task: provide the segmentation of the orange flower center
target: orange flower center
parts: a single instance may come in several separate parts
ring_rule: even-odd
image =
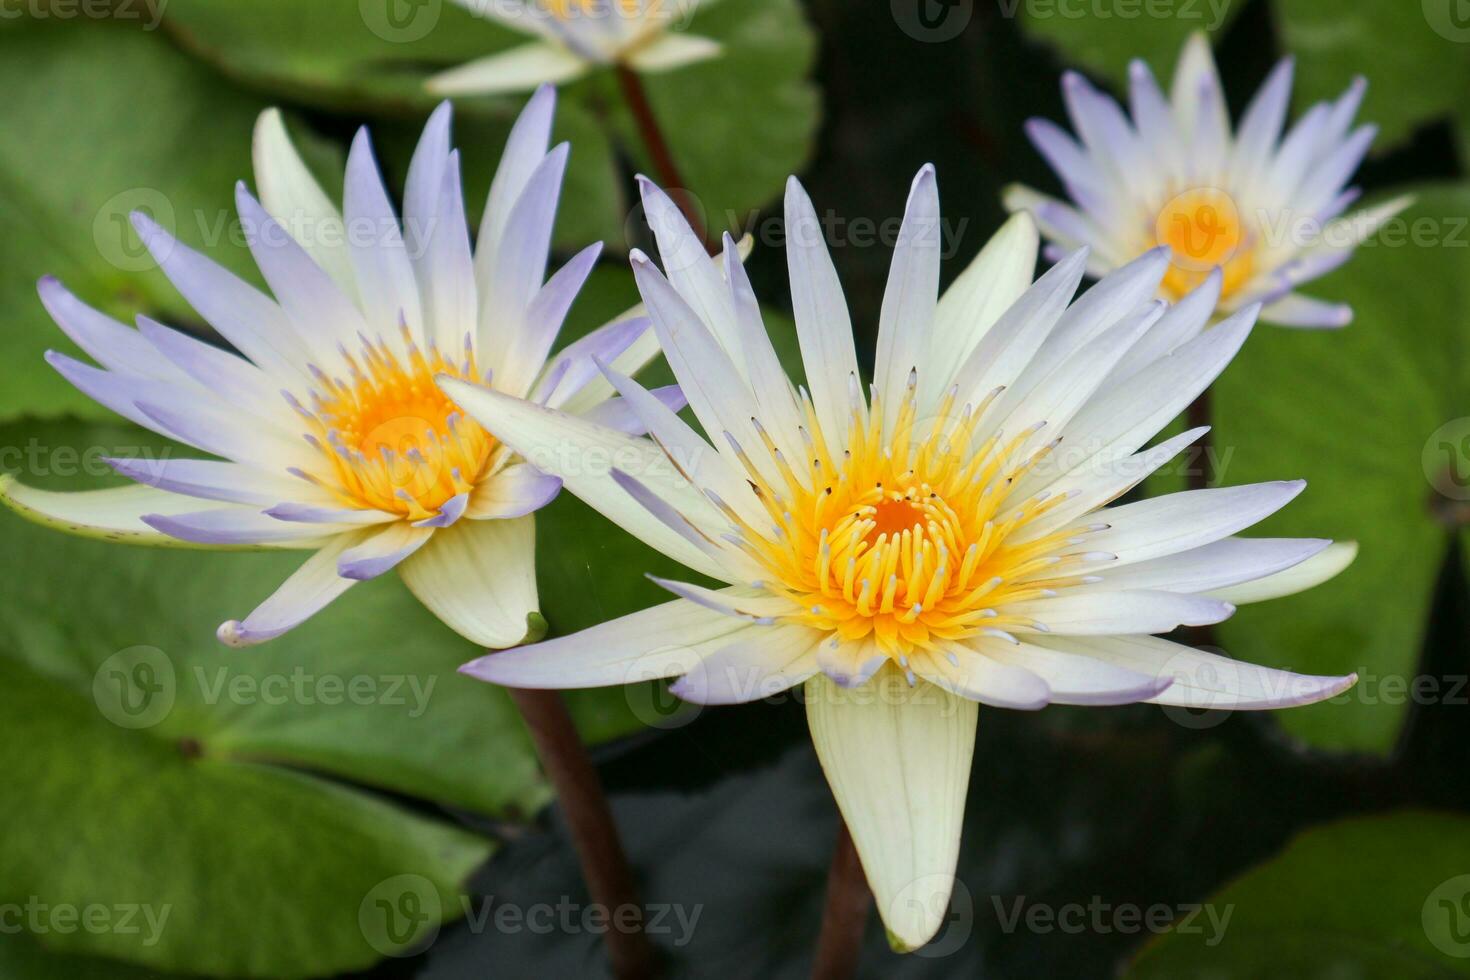
[[[472,490],[490,468],[498,444],[480,425],[460,412],[435,384],[435,375],[444,374],[483,384],[468,340],[463,361],[457,362],[432,347],[425,355],[404,332],[407,359],[401,359],[384,344],[365,342],[357,356],[347,355],[348,378],[332,378],[313,368],[319,386],[311,395],[311,410],[299,409],[312,425],[307,437],[322,453],[328,466],[313,479],[333,492],[348,506],[401,514],[405,519],[422,520],[436,513],[449,499]]]
[[[1222,298],[1231,294],[1250,278],[1254,264],[1252,242],[1235,204],[1229,195],[1215,188],[1200,188],[1187,191],[1172,198],[1160,211],[1155,222],[1155,243],[1170,246],[1173,254],[1170,267],[1164,278],[1163,289],[1176,301],[1201,284],[1215,266],[1223,269]]]
[[[986,406],[957,412],[952,396],[939,406],[933,423],[917,424],[912,384],[891,437],[884,439],[879,404],[852,420],[847,452],[834,459],[826,450],[814,411],[806,405],[813,457],[806,466],[791,468],[768,439],[767,448],[780,465],[783,479],[772,484],[747,462],[747,473],[777,532],[752,527],[727,508],[726,515],[740,526],[744,549],[767,570],[766,590],[789,599],[801,612],[784,617],[854,643],[872,636],[880,650],[903,667],[909,656],[937,649],[941,641],[960,640],[1032,622],[997,612],[997,606],[1043,596],[1083,580],[1068,566],[1084,560],[1076,530],[1032,534],[1031,525],[1068,496],[1016,500],[1011,488],[1053,449],[1054,442],[1036,447],[1036,428],[1012,436],[976,440],[974,432]]]

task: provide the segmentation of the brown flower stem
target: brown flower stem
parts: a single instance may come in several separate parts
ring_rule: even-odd
[[[639,923],[642,919],[642,906],[600,780],[588,756],[559,692],[510,688],[510,692],[528,728],[543,767],[554,788],[572,838],[591,900],[606,909],[611,921],[619,921],[618,909],[629,906],[639,910]],[[646,980],[656,975],[656,960],[647,936],[640,928],[631,932],[612,927],[603,934],[614,976],[620,980]]]
[[[660,126],[641,79],[635,71],[625,65],[618,65],[615,70],[625,103],[637,126],[643,144],[651,159],[658,180],[680,209],[690,226],[709,252],[714,254],[703,218],[691,204],[687,194],[676,193],[680,190],[688,191]]]
[[[828,876],[826,898],[820,935],[812,973],[813,980],[847,980],[856,974],[871,898],[859,857],[846,824],[839,817],[839,832]]]
[[[1203,435],[1198,441],[1199,449],[1197,465],[1190,468],[1187,474],[1187,486],[1189,490],[1205,489],[1214,481],[1213,465],[1213,429]],[[1191,404],[1187,411],[1187,429],[1211,425],[1212,410],[1210,389],[1206,388]]]
[[[1212,428],[1198,439],[1199,450],[1196,464],[1189,468],[1187,474],[1187,490],[1207,489],[1214,481],[1213,462],[1214,433]],[[1187,429],[1212,425],[1212,406],[1210,389],[1206,387],[1190,405],[1187,411]],[[1217,647],[1218,634],[1214,625],[1189,628],[1188,639],[1193,646]]]

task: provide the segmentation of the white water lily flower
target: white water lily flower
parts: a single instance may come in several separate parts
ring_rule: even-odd
[[[953,882],[978,704],[1034,710],[1050,703],[1100,705],[1137,703],[1261,709],[1319,701],[1346,689],[1354,677],[1309,677],[1237,662],[1151,635],[1226,619],[1234,605],[1305,589],[1343,569],[1354,547],[1315,540],[1235,537],[1300,493],[1300,481],[1200,490],[1104,508],[1195,441],[1201,429],[1142,448],[1215,378],[1239,349],[1256,317],[1254,306],[1205,331],[1212,298],[1200,290],[1171,308],[1153,298],[1169,262],[1162,249],[1148,253],[1071,302],[1088,256],[1080,249],[1032,284],[1039,235],[1028,215],[1015,215],[939,300],[941,233],[935,172],[926,166],[913,186],[882,305],[871,397],[861,389],[848,308],[811,202],[794,179],[786,196],[787,251],[796,324],[809,389],[793,387],[772,349],[754,294],[727,236],[721,277],[669,198],[644,181],[644,205],[657,232],[665,275],[639,252],[632,261],[660,343],[709,442],[611,364],[605,372],[653,437],[637,438],[448,377],[440,385],[501,440],[564,478],[567,488],[626,530],[720,586],[662,582],[679,599],[567,637],[481,658],[463,669],[485,681],[530,688],[590,687],[672,676],[679,696],[705,705],[751,701],[805,682],[811,734],[889,930],[904,950],[924,944],[940,926]]]
[[[573,81],[600,67],[620,65],[645,73],[665,72],[716,57],[722,52],[719,42],[683,31],[696,9],[712,0],[453,0],[474,13],[539,38],[533,43],[473,61],[431,78],[429,89],[441,95],[482,95],[524,91],[545,83],[559,84]]]
[[[1376,126],[1351,126],[1367,85],[1360,76],[1337,101],[1316,104],[1283,136],[1294,67],[1289,57],[1276,66],[1232,132],[1223,93],[1207,38],[1198,32],[1185,44],[1167,101],[1142,60],[1130,64],[1130,119],[1112,98],[1097,91],[1079,73],[1065,73],[1062,89],[1076,138],[1044,118],[1028,121],[1027,134],[1063,182],[1070,204],[1018,185],[1007,189],[1004,202],[1011,211],[1030,210],[1051,243],[1047,256],[1054,258],[1085,243],[1092,249],[1088,272],[1099,277],[1157,246],[1170,246],[1174,259],[1163,280],[1160,295],[1175,300],[1208,281],[1223,315],[1260,303],[1262,321],[1302,328],[1341,327],[1351,321],[1351,307],[1308,297],[1294,290],[1347,262],[1359,244],[1411,202],[1403,197],[1345,217],[1360,191],[1345,187],[1372,143]]]
[[[389,200],[364,129],[351,146],[340,213],[304,167],[275,111],[263,115],[256,133],[255,164],[263,205],[240,185],[237,205],[250,248],[275,297],[270,298],[180,242],[140,213],[133,216],[139,234],[174,285],[240,356],[140,317],[136,331],[90,309],[51,278],[41,281],[40,296],[57,323],[100,367],[51,352],[48,361],[83,392],[130,420],[219,459],[117,459],[109,463],[139,485],[91,492],[51,493],[5,481],[4,502],[31,518],[69,531],[139,544],[312,549],[312,557],[244,620],[224,623],[218,636],[232,646],[263,642],[300,624],[354,584],[397,568],[406,585],[447,624],[481,646],[502,647],[521,642],[538,607],[534,570],[534,512],[557,495],[561,481],[528,465],[447,400],[432,379],[441,373],[631,431],[638,423],[597,371],[593,358],[635,371],[658,352],[646,317],[632,316],[603,327],[550,358],[553,342],[601,248],[588,247],[543,283],[568,147],[548,148],[556,94],[548,87],[532,98],[508,140],[472,253],[447,105],[433,113],[409,169],[402,227]],[[676,408],[683,403],[673,389],[657,395]]]

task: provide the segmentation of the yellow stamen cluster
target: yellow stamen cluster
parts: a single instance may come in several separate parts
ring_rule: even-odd
[[[543,0],[544,8],[556,19],[563,22],[582,17],[594,17],[606,13],[604,0]],[[640,12],[642,0],[611,0],[611,5],[609,9],[628,17],[636,17]]]
[[[1054,594],[1055,590],[1084,581],[1065,568],[1085,555],[1063,553],[1080,542],[1076,531],[1058,531],[1020,544],[1019,532],[1067,496],[1012,501],[1011,487],[1054,448],[1054,442],[1029,451],[1040,424],[1008,437],[996,435],[975,443],[977,426],[997,391],[980,406],[956,411],[954,391],[942,401],[932,422],[916,422],[916,375],[912,376],[891,436],[885,439],[877,397],[869,411],[856,397],[847,451],[835,460],[827,453],[814,412],[808,403],[805,436],[811,459],[794,470],[761,429],[782,476],[778,484],[767,483],[743,454],[749,479],[774,525],[770,532],[754,529],[727,510],[742,532],[733,539],[770,574],[764,587],[791,600],[803,611],[787,618],[830,633],[845,643],[873,637],[881,651],[904,666],[912,653],[934,650],[941,641],[966,639],[984,634],[1008,637],[1008,627],[1045,628],[996,610],[1005,604]]]
[[[1160,210],[1155,221],[1155,239],[1158,244],[1170,246],[1174,257],[1163,280],[1163,288],[1175,301],[1202,284],[1213,267],[1223,267],[1222,297],[1230,295],[1249,280],[1254,269],[1253,242],[1239,211],[1229,195],[1215,188],[1198,188],[1174,196]]]
[[[476,421],[463,415],[435,384],[436,375],[444,374],[482,384],[470,338],[466,338],[463,359],[457,362],[432,346],[422,352],[405,329],[402,334],[406,357],[400,358],[380,339],[377,343],[364,339],[357,356],[343,350],[349,377],[332,378],[313,366],[318,388],[312,393],[310,409],[292,400],[310,426],[306,439],[320,450],[328,464],[320,474],[302,474],[333,492],[347,507],[379,509],[414,521],[432,517],[449,499],[472,490],[489,469],[498,444]]]

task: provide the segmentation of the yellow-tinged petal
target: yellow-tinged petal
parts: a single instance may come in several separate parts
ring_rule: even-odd
[[[400,576],[418,599],[452,629],[481,646],[494,649],[516,646],[542,627],[535,576],[535,515],[503,520],[465,520],[435,532],[430,541],[399,567]]]
[[[431,93],[442,96],[503,94],[531,90],[543,84],[565,84],[587,73],[590,63],[560,45],[549,42],[534,42],[467,63],[434,76],[427,81],[427,88]]]
[[[1355,560],[1359,548],[1356,541],[1334,543],[1310,558],[1296,565],[1271,575],[1206,593],[1210,597],[1236,605],[1283,597],[1310,589],[1331,579],[1342,572]]]
[[[820,673],[807,682],[805,689],[809,724],[817,753],[860,857],[879,912],[894,944],[901,951],[910,951],[930,941],[944,921],[954,883],[965,801],[973,754],[978,705],[921,680],[911,687],[899,670],[886,666],[866,685],[844,689]]]
[[[224,550],[260,550],[316,548],[329,538],[244,546],[228,545],[204,545],[185,541],[163,533],[144,523],[140,518],[144,514],[173,515],[213,510],[249,510],[240,505],[214,503],[137,484],[101,490],[66,492],[47,491],[21,484],[10,474],[0,474],[0,502],[29,521],[79,536],[124,543],[173,548]]]

